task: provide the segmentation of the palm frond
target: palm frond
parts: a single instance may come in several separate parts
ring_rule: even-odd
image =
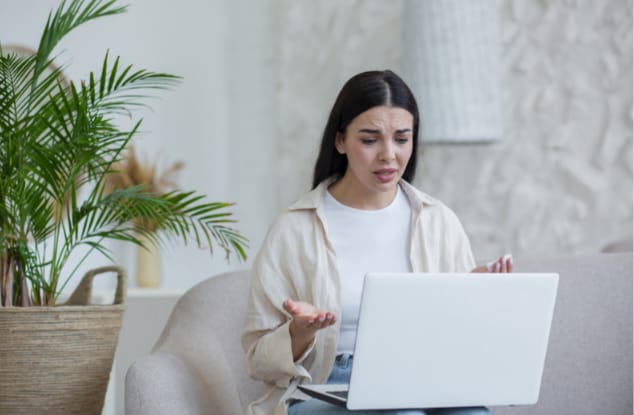
[[[49,58],[53,50],[59,42],[62,39],[70,32],[77,27],[91,20],[101,17],[123,13],[127,10],[127,6],[119,7],[113,7],[117,0],[102,1],[98,0],[72,0],[66,8],[66,1],[63,1],[54,14],[50,13],[39,43],[37,58],[37,62],[34,70],[33,83],[36,86],[39,76],[49,63]]]
[[[22,115],[26,114],[22,108],[28,96],[28,92],[31,84],[31,74],[36,62],[36,56],[27,57],[18,55],[14,53],[0,55],[0,131],[4,134],[17,128],[21,122],[24,122]]]
[[[173,75],[148,71],[143,69],[134,70],[131,64],[122,69],[120,67],[120,58],[116,57],[113,64],[109,64],[109,53],[105,54],[100,74],[90,73],[89,82],[82,84],[82,96],[94,107],[98,107],[102,114],[128,114],[131,108],[145,106],[144,102],[149,96],[147,91],[167,89],[174,86],[180,82],[181,78]]]

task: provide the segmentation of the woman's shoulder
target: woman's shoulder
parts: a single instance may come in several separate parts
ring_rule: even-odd
[[[408,197],[413,208],[417,211],[419,215],[423,215],[433,219],[444,221],[457,221],[458,218],[454,211],[446,204],[440,200],[419,189],[411,184],[403,181],[401,184],[404,191]]]
[[[403,179],[400,183],[401,188],[404,192],[408,199],[410,203],[413,207],[432,208],[436,208],[434,210],[442,210],[449,209],[445,204],[438,199],[421,190],[412,184],[404,180]]]
[[[313,228],[316,218],[316,211],[320,203],[321,194],[316,189],[306,194],[276,215],[269,228],[269,236],[272,237],[284,238],[290,236],[294,236],[298,234],[303,234]]]
[[[278,214],[271,223],[270,230],[279,233],[285,233],[301,231],[312,224],[314,220],[313,217],[314,213],[309,210],[300,210],[292,209],[289,207]]]

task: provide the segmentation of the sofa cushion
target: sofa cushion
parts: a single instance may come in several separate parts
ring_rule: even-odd
[[[632,409],[632,253],[618,253],[556,258],[541,258],[517,260],[516,272],[556,272],[560,274],[559,286],[541,389],[540,398],[536,405],[510,408],[493,408],[493,414],[591,414],[632,415]]]

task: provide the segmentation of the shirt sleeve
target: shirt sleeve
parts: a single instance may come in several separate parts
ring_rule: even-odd
[[[456,265],[456,272],[469,272],[474,269],[476,265],[472,251],[469,239],[461,223],[456,217],[457,226],[456,231],[456,242],[454,254],[455,256],[454,262]]]
[[[469,272],[475,268],[475,262],[469,239],[458,217],[452,210],[443,205],[443,229],[441,233],[445,236],[443,238],[444,249],[440,250],[446,255],[442,262],[443,272]]]
[[[253,264],[245,325],[242,337],[242,346],[246,353],[246,364],[249,375],[253,378],[277,385],[279,387],[287,387],[294,377],[312,378],[303,364],[314,348],[315,340],[297,361],[293,361],[289,326],[292,319],[283,308],[283,302],[288,298],[298,298],[288,267],[284,266],[283,256],[291,254],[284,249],[279,236],[269,232],[261,250]]]

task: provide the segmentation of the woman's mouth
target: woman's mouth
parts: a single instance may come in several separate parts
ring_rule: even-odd
[[[376,175],[380,182],[385,183],[387,183],[393,181],[397,174],[397,170],[395,169],[381,169],[374,172],[375,176]]]

